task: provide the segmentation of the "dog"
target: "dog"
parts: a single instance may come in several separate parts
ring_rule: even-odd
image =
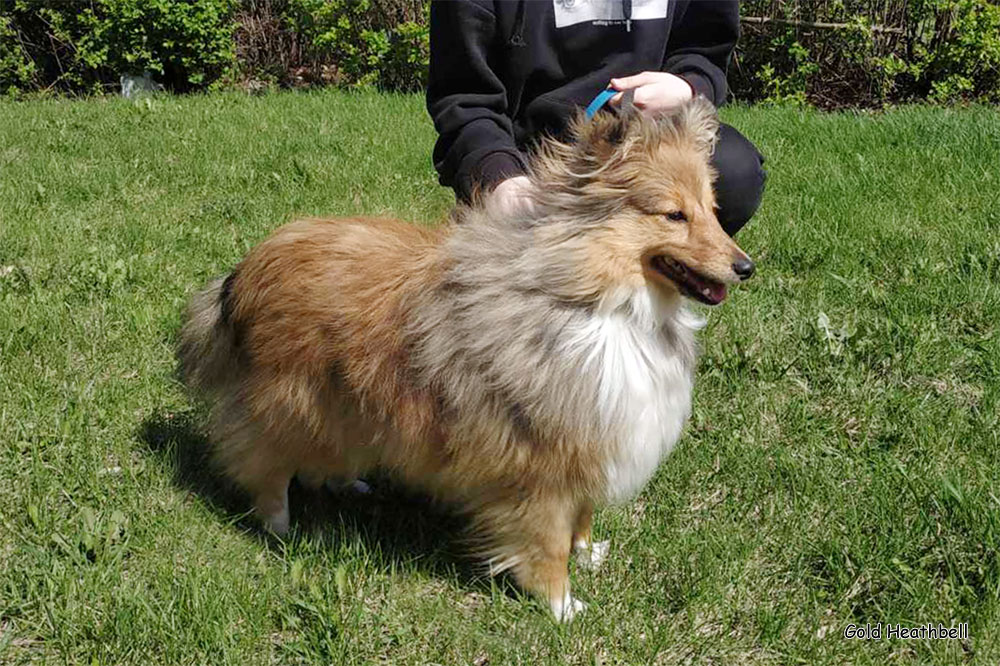
[[[686,306],[686,299],[714,305],[726,298],[727,286],[750,277],[755,266],[717,223],[710,160],[718,128],[714,107],[700,98],[670,113],[649,117],[632,111],[574,120],[567,140],[544,139],[532,159],[530,204],[511,212],[491,202],[456,209],[450,222],[431,228],[389,219],[305,219],[285,225],[251,251],[226,278],[215,280],[191,301],[182,330],[179,357],[185,382],[211,399],[210,433],[216,458],[225,474],[248,492],[265,527],[282,536],[289,528],[287,489],[293,476],[312,486],[334,478],[346,483],[378,469],[470,515],[478,552],[493,573],[508,571],[523,589],[542,598],[558,620],[569,620],[586,606],[571,595],[567,561],[573,550],[584,564],[598,565],[608,545],[591,541],[593,508],[635,497],[676,442],[690,413],[697,330],[703,321]]]

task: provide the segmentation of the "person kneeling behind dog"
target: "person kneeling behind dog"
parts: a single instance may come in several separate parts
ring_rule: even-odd
[[[526,149],[543,135],[564,136],[571,117],[609,86],[618,91],[633,90],[635,106],[644,112],[666,111],[700,94],[719,107],[727,97],[726,70],[739,33],[738,0],[508,0],[432,0],[430,20],[430,65],[426,104],[439,135],[432,156],[442,184],[453,188],[459,202],[470,203],[477,193],[490,193],[512,208],[527,199]],[[730,125],[721,124],[712,164],[718,175],[715,185],[719,222],[731,237],[746,224],[760,205],[765,180],[764,157],[748,139]],[[610,100],[613,106],[621,104],[621,91]]]

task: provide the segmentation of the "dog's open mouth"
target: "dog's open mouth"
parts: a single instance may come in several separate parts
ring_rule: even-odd
[[[727,285],[705,277],[682,263],[664,255],[654,256],[650,263],[656,271],[674,282],[685,295],[708,305],[716,305],[720,303],[727,297]]]

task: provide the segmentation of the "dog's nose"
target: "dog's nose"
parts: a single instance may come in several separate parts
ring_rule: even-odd
[[[733,263],[732,268],[735,274],[739,277],[741,281],[749,278],[755,273],[755,264],[748,258],[742,258]]]

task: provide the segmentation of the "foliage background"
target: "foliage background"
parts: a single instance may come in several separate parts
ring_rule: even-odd
[[[741,4],[743,36],[730,72],[730,85],[740,99],[811,103],[823,107],[872,106],[905,101],[951,102],[961,100],[1000,101],[1000,4],[995,0],[744,0]]]
[[[128,0],[0,0],[0,90],[12,95],[32,91],[82,93],[117,90],[120,75],[148,73],[169,89],[181,92],[199,88],[238,86],[253,90],[271,87],[322,84],[408,91],[418,89],[426,76],[428,53],[428,3],[413,0]]]
[[[234,34],[236,26],[232,15],[237,0],[190,0],[183,2],[168,0],[0,0],[0,88],[9,93],[27,90],[42,91],[97,92],[117,86],[121,74],[147,71],[174,90],[184,91],[209,85],[218,80],[234,63]]]
[[[148,72],[170,90],[181,91],[210,87],[238,87],[253,91],[279,87],[327,85],[409,91],[421,89],[427,75],[429,0],[73,0],[0,0],[0,89],[11,95],[42,91],[83,93],[117,89],[120,74]],[[910,101],[953,102],[963,100],[1000,102],[1000,2],[992,0],[745,0],[742,4],[743,35],[730,71],[730,86],[738,100],[818,105],[822,107],[873,106]]]

